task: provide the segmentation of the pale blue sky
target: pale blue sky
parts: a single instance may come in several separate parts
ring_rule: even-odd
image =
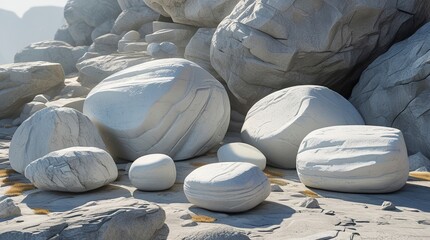
[[[0,9],[4,9],[15,12],[17,15],[21,17],[26,11],[32,7],[37,6],[62,6],[62,7],[66,4],[67,0],[0,0]]]

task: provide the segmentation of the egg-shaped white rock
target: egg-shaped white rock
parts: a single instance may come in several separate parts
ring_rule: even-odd
[[[175,182],[176,178],[176,170],[174,162],[169,156],[162,154],[151,154],[139,158],[133,162],[129,170],[128,176],[133,186],[141,190],[146,191],[160,191],[165,190],[173,186]]]
[[[397,129],[384,127],[370,126],[335,126],[316,130],[307,135],[301,144],[297,157],[297,171],[301,182],[307,186],[321,189],[344,192],[365,193],[383,193],[392,192],[398,190],[404,186],[408,178],[409,170],[409,165],[406,147],[401,131]]]
[[[189,174],[186,178],[184,184],[184,192],[189,202],[199,207],[214,211],[225,212],[241,212],[246,211],[255,207],[265,200],[269,195],[271,191],[270,182],[263,172],[254,164],[246,163],[223,162],[210,164],[198,168]]]
[[[256,148],[248,144],[244,143],[237,142],[233,143],[226,144],[219,148],[217,155],[219,162],[247,162],[253,164],[257,166],[262,170],[264,170],[266,166],[266,159],[263,153]]]
[[[157,153],[165,154],[176,160],[181,160],[204,154],[210,149],[221,142],[227,130],[230,116],[230,107],[227,93],[222,84],[206,71],[196,64],[184,59],[174,58],[152,61],[131,67],[112,75],[104,80],[91,91],[84,102],[84,112],[99,129],[111,153],[119,157],[133,161],[142,156]]]
[[[252,145],[257,148],[266,156],[268,164],[276,167],[292,169],[296,167],[296,157],[299,146],[304,137],[309,133],[314,130],[325,127],[339,125],[360,125],[365,123],[354,106],[339,94],[325,87],[309,85],[303,85],[284,89],[271,94],[257,102],[248,112],[241,132],[242,138],[245,142]]]
[[[27,166],[25,170],[25,177],[29,179],[37,188],[44,190],[48,190],[70,192],[83,192],[95,189],[103,186],[115,181],[118,175],[118,171],[115,163],[111,156],[105,151],[101,149],[93,147],[72,147],[52,152],[34,161]]]
[[[88,118],[78,111],[70,108],[61,108],[49,107],[38,111],[21,124],[13,136],[10,147],[9,156],[11,167],[16,171],[23,174],[26,166],[35,160],[49,153],[54,151],[76,146],[82,146],[95,147],[105,149],[106,147],[97,129]]]

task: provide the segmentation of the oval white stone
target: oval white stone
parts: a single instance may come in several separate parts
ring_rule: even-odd
[[[50,107],[38,111],[25,121],[22,124],[17,130],[13,136],[10,147],[9,156],[11,167],[16,171],[23,174],[26,166],[35,160],[51,152],[69,147],[80,146],[84,146],[95,147],[104,149],[105,145],[96,128],[88,118],[81,113],[71,108],[56,108]]]
[[[176,168],[173,160],[169,156],[162,154],[151,154],[139,158],[133,162],[129,170],[128,176],[133,186],[141,190],[146,191],[159,191],[168,189],[174,185],[176,178]]]
[[[219,148],[217,152],[217,157],[220,162],[247,162],[253,164],[257,166],[262,170],[264,170],[266,166],[266,159],[263,153],[262,153],[256,148],[248,144],[244,143],[236,142],[238,143],[232,143],[226,144]]]
[[[362,193],[384,193],[398,190],[405,185],[408,178],[409,166],[406,146],[401,131],[393,128],[370,126],[335,126],[316,130],[307,135],[301,144],[297,158],[297,171],[300,179],[306,186],[334,191]]]
[[[257,102],[250,110],[247,115],[242,130],[242,138],[245,142],[254,146],[260,150],[267,158],[268,164],[282,168],[296,168],[296,157],[299,146],[304,137],[309,133],[314,130],[325,127],[339,125],[360,125],[365,123],[356,109],[347,100],[337,93],[325,87],[309,85],[299,86],[284,89],[271,94]]]
[[[181,160],[204,154],[210,149],[221,142],[227,130],[230,116],[230,107],[227,93],[222,84],[206,71],[196,64],[184,59],[173,58],[153,61],[131,67],[112,75],[104,80],[91,91],[84,103],[84,112],[99,129],[112,154],[119,157],[133,161],[142,156],[157,153],[165,154],[176,160]]]
[[[103,186],[115,181],[118,175],[118,171],[115,163],[111,156],[104,150],[92,147],[72,147],[52,152],[34,161],[27,166],[25,170],[25,177],[29,179],[37,188],[44,190],[48,190],[70,192],[83,192],[95,189]]]
[[[214,211],[225,212],[241,212],[246,211],[255,207],[266,199],[269,195],[271,191],[270,182],[261,170],[253,164],[247,163],[240,163],[224,162],[222,163],[215,163],[206,165],[198,168],[189,174],[186,178],[184,184],[184,192],[189,202],[199,207]]]

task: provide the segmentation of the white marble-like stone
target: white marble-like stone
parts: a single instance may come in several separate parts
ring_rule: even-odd
[[[25,104],[22,111],[20,115],[17,119],[15,119],[13,123],[15,126],[20,125],[20,124],[31,116],[38,111],[43,109],[47,107],[48,106],[44,103],[34,101]]]
[[[198,168],[189,174],[186,178],[184,184],[184,192],[188,200],[193,204],[199,207],[214,211],[225,212],[241,212],[249,210],[255,207],[265,200],[269,196],[271,189],[269,180],[259,168],[253,164],[247,163],[238,163],[225,162],[221,163],[215,163],[206,165]]]
[[[147,5],[166,17],[171,17],[174,22],[190,25],[208,27],[216,27],[233,9],[240,0],[144,0]]]
[[[24,172],[26,166],[35,160],[51,152],[69,147],[80,146],[98,147],[104,149],[105,145],[96,128],[88,118],[81,113],[71,108],[46,108],[37,112],[28,119],[22,123],[13,136],[10,146],[9,157],[11,167],[16,171],[20,173]]]
[[[306,136],[300,146],[297,157],[297,171],[301,182],[307,186],[327,190],[343,192],[366,193],[386,193],[396,191],[403,187],[408,179],[409,167],[407,152],[404,140],[401,132],[397,129],[384,127],[370,126],[335,126],[316,130]]]
[[[181,160],[201,155],[221,142],[227,130],[230,114],[230,108],[227,94],[222,85],[207,72],[196,64],[184,59],[173,58],[152,61],[128,68],[107,78],[94,88],[87,97],[84,106],[84,112],[99,129],[112,154],[132,161],[144,155],[155,153],[163,153],[175,160]]]
[[[241,133],[244,142],[252,145],[258,149],[266,156],[268,165],[284,168],[295,168],[297,151],[301,142],[306,135],[314,130],[325,127],[339,125],[359,125],[364,124],[363,119],[353,105],[337,93],[325,87],[308,85],[283,89],[272,94],[262,99],[253,106],[247,115]]]
[[[127,41],[131,41],[135,42],[139,41],[141,37],[139,32],[135,31],[136,30],[132,30],[128,32],[123,36],[123,38],[122,39]]]
[[[118,171],[115,163],[111,156],[105,150],[93,147],[72,147],[52,152],[30,163],[25,169],[25,177],[31,181],[38,189],[55,191],[70,192],[84,192],[99,188],[116,180],[118,175]]]
[[[326,86],[347,96],[360,75],[362,65],[366,66],[369,61],[387,50],[394,40],[406,37],[424,22],[430,8],[426,0],[380,0],[376,1],[362,0],[299,0],[243,0],[238,2],[231,14],[219,24],[212,40],[211,55],[212,66],[227,83],[229,88],[244,106],[248,108],[262,98],[275,91],[288,87],[305,84]]]
[[[183,57],[185,50],[185,49],[188,44],[190,40],[194,35],[197,29],[189,28],[183,28],[177,27],[179,28],[173,28],[157,30],[157,32],[154,28],[154,32],[145,36],[145,41],[149,43],[153,43],[170,42],[174,43],[178,48],[179,52]]]
[[[56,63],[40,62],[28,62],[24,63],[19,63],[3,65],[0,65],[0,114],[0,119],[11,116],[18,115],[20,114],[19,110],[23,107],[24,104],[31,101],[36,95],[46,92],[64,83],[64,78],[65,78],[63,70],[60,64]]]
[[[123,49],[122,49],[124,53],[142,52],[146,51],[148,47],[148,43],[144,42],[131,42],[133,43],[128,43],[124,44]]]
[[[256,148],[248,144],[244,143],[237,142],[235,143],[230,143],[226,144],[219,148],[217,152],[217,157],[220,162],[247,162],[255,165],[262,170],[264,170],[266,166],[266,158],[263,153],[262,153]]]
[[[177,57],[178,55],[178,49],[174,43],[168,42],[163,42],[159,43],[150,43],[147,48],[147,53],[151,56],[155,58],[168,58]]]
[[[21,211],[20,209],[14,202],[11,198],[7,198],[0,201],[0,219],[5,218],[9,218],[19,216],[21,215]]]
[[[151,154],[149,155],[143,156],[134,161],[131,165],[128,174],[130,180],[133,186],[134,186],[140,190],[147,191],[160,191],[168,189],[174,185],[176,178],[176,170],[174,162],[169,156],[162,154]]]
[[[151,23],[159,18],[160,14],[154,11],[150,8],[145,5],[142,0],[143,6],[135,7],[130,8],[125,10],[119,15],[114,24],[112,30],[113,33],[121,34],[128,31],[133,30],[138,30],[143,24]]]

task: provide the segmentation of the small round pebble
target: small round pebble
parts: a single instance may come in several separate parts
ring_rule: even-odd
[[[162,154],[151,154],[149,155],[143,156],[134,161],[131,166],[128,174],[132,185],[141,190],[146,191],[160,191],[168,189],[174,185],[176,178],[176,170],[174,162],[169,156]]]
[[[230,143],[224,145],[218,150],[217,155],[219,162],[247,162],[253,164],[257,166],[262,170],[264,170],[266,166],[266,158],[263,153],[256,148],[248,144],[244,143],[237,142],[235,143]]]

